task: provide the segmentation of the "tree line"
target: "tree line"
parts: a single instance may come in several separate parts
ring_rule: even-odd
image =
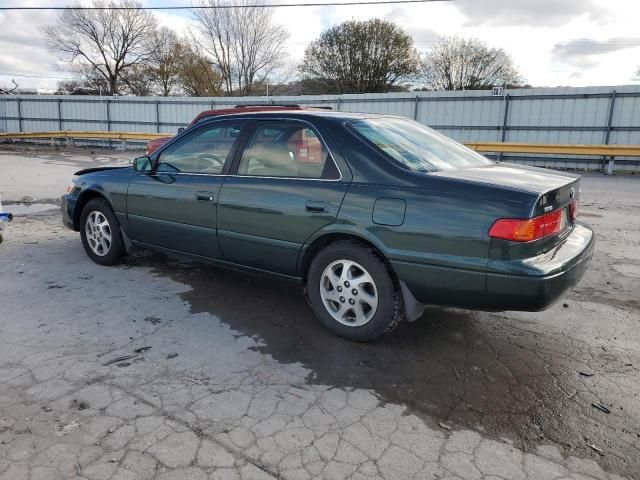
[[[303,59],[297,67],[287,67],[286,43],[290,33],[274,22],[272,9],[263,7],[262,0],[237,0],[238,8],[198,8],[193,10],[194,25],[181,37],[168,27],[160,27],[155,16],[134,0],[94,0],[92,5],[98,9],[64,9],[55,24],[41,27],[48,46],[65,63],[76,78],[59,83],[59,94],[86,91],[90,93],[137,95],[184,95],[193,96],[342,93],[366,93],[415,90],[475,90],[500,86],[521,87],[525,81],[505,49],[488,47],[478,39],[444,37],[426,52],[420,53],[414,45],[413,39],[396,24],[379,18],[366,21],[349,20],[326,30],[306,48]],[[195,0],[198,7],[219,7],[225,5],[224,0]]]

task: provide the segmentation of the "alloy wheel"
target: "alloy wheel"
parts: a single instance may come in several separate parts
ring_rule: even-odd
[[[326,267],[321,276],[320,289],[320,295],[324,306],[330,315],[341,324],[352,327],[359,327],[369,322],[375,314],[378,306],[378,292],[374,279],[364,267],[354,261],[342,259],[333,262]]]
[[[107,219],[102,212],[95,210],[90,212],[85,221],[85,231],[87,243],[93,252],[97,255],[102,257],[108,254],[112,243],[112,232],[111,227]]]

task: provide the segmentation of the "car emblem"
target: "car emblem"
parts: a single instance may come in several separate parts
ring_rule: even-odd
[[[574,199],[575,197],[575,189],[572,187],[570,190],[570,195],[569,193],[570,199]]]

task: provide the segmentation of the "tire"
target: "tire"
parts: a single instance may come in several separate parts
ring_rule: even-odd
[[[105,266],[109,266],[117,264],[122,256],[124,251],[124,244],[117,219],[110,205],[105,199],[100,198],[96,198],[89,201],[84,207],[81,213],[80,222],[80,230],[83,247],[88,256],[96,263]]]
[[[346,339],[363,342],[373,340],[393,330],[403,318],[403,311],[400,291],[389,268],[374,250],[367,245],[349,241],[339,241],[331,244],[320,251],[311,262],[307,278],[307,289],[309,300],[315,314],[322,324],[333,333]]]

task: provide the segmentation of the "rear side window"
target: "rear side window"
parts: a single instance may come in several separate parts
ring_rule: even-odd
[[[368,142],[372,144],[408,170],[416,172],[428,172],[489,165],[493,162],[466,147],[431,129],[411,120],[389,117],[380,117],[353,121],[349,125]]]
[[[270,177],[305,178],[312,179],[339,179],[339,173],[327,149],[314,130],[301,123],[284,122],[260,122],[254,131],[242,155],[238,170],[238,175]]]

